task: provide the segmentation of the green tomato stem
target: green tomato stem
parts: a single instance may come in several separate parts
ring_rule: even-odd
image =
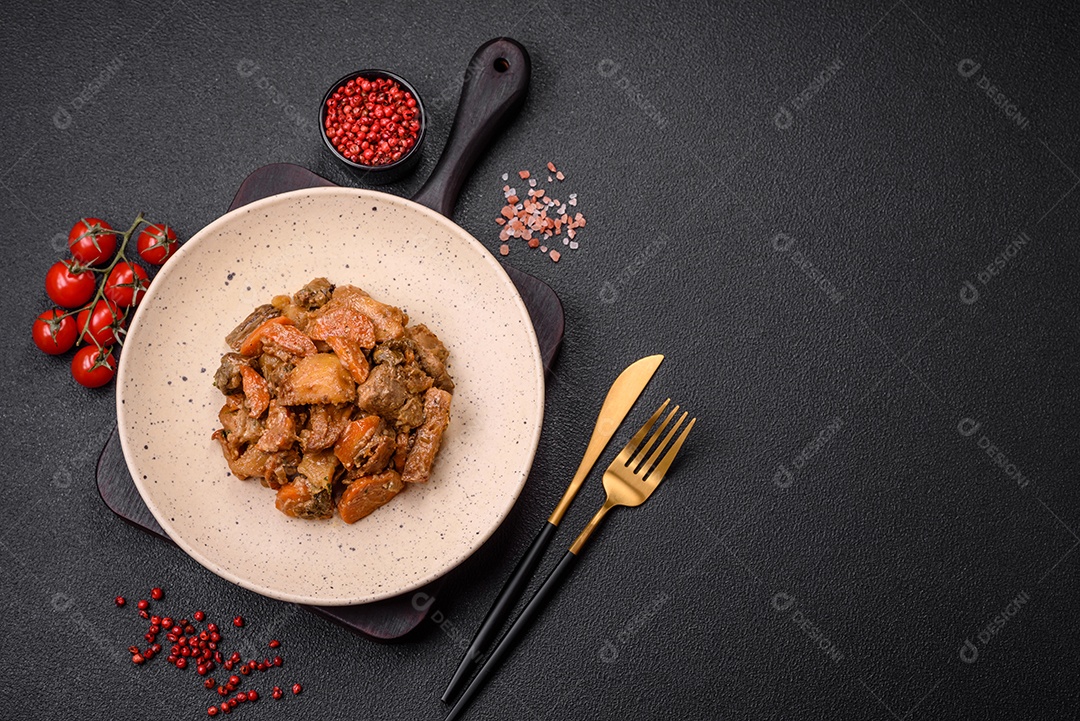
[[[99,282],[97,290],[93,298],[88,305],[72,313],[80,312],[85,309],[89,309],[86,320],[79,334],[79,340],[85,341],[88,335],[90,322],[93,315],[93,309],[98,301],[103,298],[108,276],[120,261],[127,261],[125,250],[131,237],[139,226],[146,222],[144,215],[140,212],[129,229],[122,234],[122,238],[116,255],[107,267],[101,270],[91,269],[104,274],[104,278]],[[99,350],[103,350],[101,344],[91,337],[95,345]]]

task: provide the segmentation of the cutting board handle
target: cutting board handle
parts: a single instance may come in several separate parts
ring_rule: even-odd
[[[509,118],[523,102],[528,89],[531,73],[531,61],[525,48],[515,40],[503,37],[494,39],[481,46],[473,56],[466,71],[459,105],[445,148],[431,175],[412,199],[450,218],[462,186],[477,160]]]

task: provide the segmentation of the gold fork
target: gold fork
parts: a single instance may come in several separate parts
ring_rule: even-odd
[[[457,719],[485,681],[498,667],[570,571],[580,551],[609,511],[616,506],[634,507],[642,504],[655,490],[663,479],[697,419],[692,418],[675,440],[671,442],[688,415],[685,411],[659,443],[657,442],[680,409],[676,405],[656,430],[651,431],[670,403],[670,398],[660,406],[643,426],[627,443],[603,474],[603,483],[607,496],[602,506],[589,522],[510,628],[446,717],[446,721]],[[646,456],[655,444],[655,451]]]

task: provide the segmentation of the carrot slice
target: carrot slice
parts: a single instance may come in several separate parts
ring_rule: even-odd
[[[304,477],[298,476],[292,482],[282,485],[277,489],[275,503],[278,510],[291,517],[306,519],[330,519],[333,515],[333,505],[329,491],[313,491]]]
[[[293,321],[285,316],[276,316],[265,321],[254,329],[244,340],[239,349],[242,355],[247,356],[253,356],[258,355],[261,351],[263,336],[266,328],[276,325],[292,325]]]
[[[277,490],[275,502],[277,509],[286,515],[296,518],[300,517],[300,509],[312,503],[313,497],[305,483],[294,481],[284,485]]]
[[[349,372],[358,385],[365,382],[369,374],[370,366],[368,361],[358,343],[347,338],[332,336],[325,339],[327,343],[336,354],[340,362]]]
[[[243,391],[246,398],[250,417],[259,418],[268,408],[270,401],[269,387],[264,378],[255,370],[246,365],[240,367]]]
[[[265,345],[275,346],[294,356],[304,357],[314,355],[318,352],[312,340],[291,323],[285,324],[269,324],[256,330],[242,346],[241,353],[245,355],[255,356],[263,352]]]
[[[334,453],[345,466],[351,468],[355,460],[357,452],[372,439],[382,421],[378,415],[368,415],[352,422],[348,425],[336,444],[334,448]]]
[[[365,517],[394,498],[405,487],[396,471],[389,470],[378,475],[356,478],[344,491],[337,502],[337,508],[343,522],[351,524]]]
[[[329,341],[330,337],[341,337],[354,342],[361,348],[373,348],[376,342],[374,326],[369,318],[354,308],[342,306],[330,309],[311,320],[306,328],[308,337],[315,340]]]

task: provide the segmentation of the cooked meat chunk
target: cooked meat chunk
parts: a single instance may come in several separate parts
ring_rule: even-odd
[[[331,302],[327,304],[326,308],[341,306],[349,307],[361,313],[369,319],[374,327],[375,340],[379,342],[404,337],[404,328],[408,321],[408,316],[398,308],[377,301],[372,298],[363,290],[354,286],[337,286],[334,292]]]
[[[309,322],[305,331],[309,337],[315,340],[328,341],[332,336],[350,340],[363,349],[370,349],[375,346],[375,333],[373,324],[367,317],[353,308],[341,305],[327,307]]]
[[[439,388],[450,393],[454,392],[454,384],[449,375],[446,366],[449,352],[438,338],[423,324],[407,327],[407,335],[413,341],[417,354],[419,362],[424,371],[434,379],[434,384]]]
[[[392,421],[397,425],[419,426],[423,419],[423,406],[417,397],[409,393],[395,366],[380,364],[371,371],[366,382],[357,388],[357,404],[361,409]]]
[[[424,415],[423,402],[419,396],[414,395],[410,395],[404,406],[396,413],[395,423],[400,426],[418,427],[423,421]]]
[[[266,410],[270,402],[270,394],[268,385],[260,374],[249,366],[241,366],[240,371],[242,378],[242,387],[249,413],[254,418],[259,418]]]
[[[409,427],[400,427],[397,433],[393,461],[394,468],[399,472],[403,471],[408,453],[410,449],[412,436]]]
[[[267,303],[258,307],[241,323],[231,332],[226,337],[226,342],[234,350],[239,351],[243,343],[253,331],[269,319],[280,316],[280,311]]]
[[[240,456],[241,444],[233,443],[229,441],[228,433],[223,429],[218,429],[211,435],[211,439],[217,441],[221,447],[226,461],[230,464]]]
[[[243,480],[254,477],[263,477],[267,470],[267,462],[271,455],[259,449],[254,445],[250,445],[245,452],[236,458],[227,461],[232,472],[238,479]]]
[[[369,475],[355,479],[342,493],[336,506],[343,522],[351,524],[365,517],[394,498],[404,487],[399,474],[393,469],[377,475]]]
[[[415,439],[406,459],[402,480],[411,483],[423,483],[429,479],[435,456],[441,444],[443,433],[449,422],[449,412],[452,395],[438,388],[431,388],[424,395],[424,422],[418,429]]]
[[[415,352],[412,343],[406,339],[395,339],[380,343],[375,347],[372,353],[372,360],[376,363],[392,365],[398,365],[407,362],[411,362],[415,357]]]
[[[269,454],[261,483],[265,486],[276,490],[287,483],[297,472],[297,467],[300,461],[300,455],[293,447],[289,449]]]
[[[319,404],[312,405],[307,425],[299,434],[301,448],[306,452],[330,448],[336,443],[341,434],[349,424],[352,411],[352,406]]]
[[[214,385],[225,395],[240,392],[242,385],[242,377],[240,373],[240,367],[250,365],[251,360],[237,353],[227,353],[222,356],[221,363],[214,377]]]
[[[423,369],[417,361],[417,355],[414,342],[406,338],[379,343],[372,353],[372,360],[376,363],[393,367],[395,377],[403,386],[408,394],[421,394],[433,385],[433,380]]]
[[[333,285],[325,278],[316,278],[291,296],[279,295],[247,317],[226,339],[234,352],[225,353],[213,381],[226,398],[218,416],[221,426],[212,436],[220,445],[231,473],[240,479],[254,479],[277,492],[276,507],[289,517],[326,520],[338,512],[346,523],[353,523],[393,499],[409,483],[427,482],[448,421],[453,383],[446,370],[447,349],[425,325],[410,327],[408,316],[399,308],[375,300],[359,287]]]
[[[334,404],[352,401],[356,397],[355,383],[336,355],[329,353],[308,356],[300,359],[293,370],[281,385],[278,401],[286,405],[317,404]]]
[[[295,414],[288,408],[275,401],[269,401],[268,411],[265,423],[265,429],[257,444],[260,450],[271,452],[287,450],[297,439]]]
[[[333,518],[333,506],[331,493],[329,489],[321,490],[312,489],[309,479],[298,474],[292,482],[282,486],[278,489],[275,505],[282,513],[292,517],[304,519],[319,520]]]
[[[267,383],[272,394],[277,394],[286,377],[291,373],[295,366],[295,364],[283,360],[269,353],[264,353],[258,357],[259,370]]]
[[[393,418],[397,412],[407,401],[408,395],[403,385],[398,381],[393,366],[385,364],[379,364],[372,369],[366,382],[357,388],[357,405],[363,410],[376,415]]]
[[[311,281],[293,295],[293,303],[310,311],[320,308],[330,301],[335,286],[327,279],[320,277]]]
[[[276,356],[285,362],[297,358],[314,355],[317,351],[312,340],[296,327],[290,319],[282,316],[266,321],[251,333],[241,346],[240,351],[244,356],[257,356],[265,352]]]
[[[372,414],[351,422],[337,442],[334,448],[335,455],[350,472],[350,476],[368,475],[383,470],[389,463],[396,447],[396,436],[392,429],[388,428],[383,419]]]
[[[433,384],[433,379],[425,373],[415,361],[411,361],[395,367],[395,372],[398,379],[402,384],[408,393],[416,395],[422,394],[428,390]]]
[[[222,426],[221,432],[229,444],[238,451],[240,446],[257,441],[263,432],[263,424],[257,419],[250,416],[246,409],[244,396],[240,394],[236,394],[226,397],[226,403],[219,413],[219,421]]]

